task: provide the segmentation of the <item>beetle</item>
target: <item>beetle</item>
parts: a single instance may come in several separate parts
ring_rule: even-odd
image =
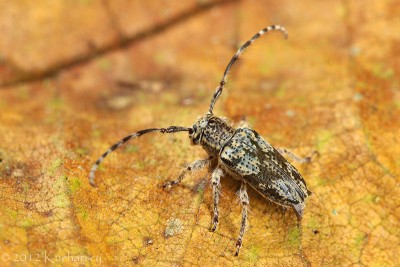
[[[213,202],[213,214],[211,231],[216,231],[219,220],[219,199],[222,176],[229,176],[242,182],[238,194],[239,199],[242,206],[242,215],[240,231],[236,243],[236,257],[239,253],[247,224],[249,200],[247,192],[247,184],[267,199],[279,205],[286,207],[291,207],[300,222],[305,208],[305,199],[310,195],[303,177],[295,167],[284,158],[282,154],[286,154],[300,161],[307,162],[310,158],[302,159],[283,149],[276,149],[254,130],[243,124],[235,128],[224,119],[213,114],[213,110],[216,102],[223,91],[229,71],[245,49],[261,36],[269,31],[276,30],[282,32],[287,39],[288,34],[284,27],[277,25],[272,25],[261,30],[239,48],[228,64],[221,80],[212,97],[208,112],[195,122],[192,127],[171,126],[166,128],[151,128],[138,131],[125,137],[111,147],[95,162],[90,171],[89,178],[91,186],[96,186],[94,180],[97,168],[107,156],[127,142],[143,135],[156,132],[165,133],[187,132],[192,145],[200,145],[209,154],[206,159],[198,160],[188,165],[176,180],[170,181],[163,185],[164,189],[172,187],[180,183],[189,172],[209,166],[211,170],[211,179]]]

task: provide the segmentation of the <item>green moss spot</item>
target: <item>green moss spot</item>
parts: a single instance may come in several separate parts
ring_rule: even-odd
[[[205,182],[201,182],[197,188],[197,193],[200,193],[198,194],[202,195],[204,194],[205,184],[206,186]]]
[[[307,226],[309,228],[314,229],[318,229],[319,227],[319,225],[316,219],[314,218],[310,218],[312,219],[309,219]]]
[[[72,193],[76,192],[80,187],[81,185],[81,180],[77,178],[73,178],[69,180],[69,188]]]
[[[197,189],[197,193],[202,194],[200,195],[204,194],[205,191],[203,186],[199,186]]]
[[[261,250],[259,246],[255,245],[252,245],[249,250],[246,254],[246,257],[248,261],[254,264],[258,262],[260,256],[260,252]]]
[[[69,179],[68,178],[66,175],[62,175],[57,178],[53,184],[53,188],[57,188],[55,189],[59,190],[59,188],[64,188],[65,184],[65,181]]]
[[[18,95],[21,99],[22,100],[28,100],[30,97],[30,92],[26,86],[22,86],[17,89]]]
[[[101,69],[105,71],[110,70],[110,69],[112,65],[110,61],[110,60],[104,58],[100,60],[99,63]]]
[[[400,101],[395,101],[395,107],[398,109],[400,109]]]
[[[325,178],[321,177],[316,177],[315,180],[316,180],[316,184],[319,186],[326,186],[327,184],[327,180]]]
[[[60,97],[55,97],[51,99],[49,103],[50,108],[54,109],[58,109],[62,107],[64,102],[63,103],[63,99]]]
[[[286,88],[287,90],[286,86],[285,86],[282,84],[281,84],[275,94],[277,97],[281,98],[285,97],[286,93]]]
[[[58,158],[52,162],[48,170],[48,174],[52,176],[55,174],[58,169],[62,164],[63,163],[61,158]]]
[[[195,205],[197,206],[201,204],[202,202],[203,204],[204,198],[204,192],[205,192],[203,184],[201,185],[197,188],[197,193],[198,191],[197,197],[195,199]]]
[[[112,235],[114,236],[111,236],[106,239],[106,243],[110,245],[114,245],[120,243],[121,241],[120,237],[116,235]]]
[[[393,69],[382,64],[377,64],[372,66],[371,70],[374,76],[378,77],[379,78],[387,80],[393,77],[395,73]]]
[[[137,153],[135,152],[139,151],[139,147],[135,145],[131,144],[129,144],[129,146],[128,144],[124,150],[125,152],[130,153]]]
[[[366,238],[366,235],[363,233],[358,233],[355,238],[354,241],[355,246],[359,249],[361,248]]]
[[[306,106],[309,105],[309,101],[306,97],[302,96],[297,96],[299,97],[294,98],[295,103],[300,105],[301,104],[302,106]]]
[[[183,229],[183,225],[181,220],[177,218],[172,218],[167,220],[167,225],[164,234],[165,237],[171,237],[182,233]]]
[[[46,89],[55,89],[54,85],[53,84],[51,79],[46,79],[42,81],[42,86]]]
[[[78,2],[82,5],[85,5],[86,6],[91,4],[92,2],[92,0],[81,0]]]
[[[317,150],[320,152],[324,151],[325,148],[326,150],[327,145],[332,139],[333,135],[332,132],[331,132],[327,130],[323,130],[318,133],[316,144],[317,148]]]
[[[93,138],[97,138],[100,137],[102,132],[99,130],[93,130],[91,134],[91,135]]]
[[[158,51],[160,52],[155,53],[154,57],[154,61],[158,64],[162,65],[166,63],[168,61],[169,55],[164,52]]]
[[[378,199],[378,197],[376,195],[372,194],[368,194],[364,196],[362,200],[364,200],[362,201],[369,204],[373,204],[376,203],[376,199]]]
[[[7,209],[7,214],[14,219],[16,219],[18,215],[18,211],[13,210],[9,209]]]
[[[81,219],[86,220],[88,217],[88,213],[87,209],[86,209],[82,206],[78,206],[77,208],[77,212],[80,218],[83,218]]]
[[[358,102],[362,101],[364,99],[364,95],[359,92],[356,92],[353,96],[353,101]]]
[[[29,183],[25,182],[24,183],[23,181],[22,186],[24,192],[28,192],[30,188],[30,187]]]
[[[146,166],[144,162],[137,161],[138,162],[134,162],[132,165],[132,169],[133,168],[137,170],[141,170],[145,169],[145,165]]]
[[[291,246],[298,246],[300,243],[300,232],[297,226],[293,228],[292,228],[288,234],[288,241]]]
[[[80,147],[82,148],[77,148],[75,151],[78,155],[83,156],[88,154],[88,150],[89,149],[85,148]]]
[[[56,207],[63,208],[69,207],[70,203],[70,202],[66,194],[62,194],[55,196],[53,199],[54,204]]]
[[[256,119],[257,121],[256,117],[252,116],[246,116],[246,122],[249,126],[253,127],[256,123]]]
[[[83,210],[81,213],[81,215],[82,219],[86,220],[88,217],[88,211],[87,210]]]
[[[33,223],[31,219],[27,219],[21,222],[21,225],[23,228],[27,228],[33,225]]]
[[[197,206],[201,204],[203,202],[203,198],[201,197],[196,197],[194,200],[194,204]]]
[[[258,64],[259,68],[258,69],[261,75],[262,74],[263,76],[267,75],[271,75],[276,68],[276,64],[275,66],[276,60],[277,60],[275,55],[272,52],[268,58],[269,60],[262,61],[262,62]]]

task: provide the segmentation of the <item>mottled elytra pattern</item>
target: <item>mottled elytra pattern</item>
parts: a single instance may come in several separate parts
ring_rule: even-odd
[[[274,25],[265,28],[256,34],[239,48],[228,64],[218,87],[213,95],[208,112],[195,122],[192,127],[185,127],[171,126],[167,128],[154,128],[142,130],[127,136],[109,148],[95,163],[90,170],[89,179],[91,185],[95,187],[95,173],[102,161],[112,152],[130,140],[146,134],[155,132],[166,133],[174,133],[184,131],[188,131],[192,145],[201,145],[208,154],[208,158],[190,163],[176,180],[165,183],[163,188],[169,188],[180,183],[188,172],[209,166],[211,173],[211,178],[213,202],[213,214],[211,230],[216,231],[219,220],[219,200],[222,177],[229,176],[242,182],[238,195],[242,208],[242,221],[236,244],[236,256],[239,254],[247,224],[249,200],[247,189],[247,183],[265,198],[279,205],[292,208],[300,222],[305,206],[305,200],[309,194],[304,180],[300,173],[280,154],[287,153],[292,157],[304,161],[284,149],[276,149],[267,142],[254,130],[244,125],[235,128],[225,120],[213,114],[213,109],[224,88],[227,76],[231,68],[245,49],[266,32],[273,30],[281,31],[287,38],[287,32],[282,26]]]

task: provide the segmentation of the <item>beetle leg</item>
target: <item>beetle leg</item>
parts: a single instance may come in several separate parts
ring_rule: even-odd
[[[313,151],[313,153],[309,156],[303,158],[296,155],[290,151],[284,148],[276,148],[279,153],[281,154],[285,154],[287,155],[294,160],[300,163],[310,163],[312,158],[314,155],[319,153],[317,151]]]
[[[300,203],[292,205],[292,207],[297,217],[298,221],[301,221],[302,219],[305,206],[306,205],[302,202],[300,202]]]
[[[210,156],[209,158],[201,160],[197,160],[188,165],[183,172],[179,175],[178,179],[164,183],[163,186],[164,189],[173,187],[174,186],[180,183],[188,172],[190,172],[198,170],[204,167],[208,164],[210,163],[213,158],[213,157]]]
[[[242,180],[241,186],[238,193],[239,198],[242,205],[242,217],[241,226],[239,234],[239,236],[236,243],[237,249],[235,255],[236,256],[238,256],[240,248],[241,249],[243,236],[246,229],[247,223],[248,211],[249,199],[246,188],[246,183]]]
[[[211,177],[212,185],[214,207],[213,210],[214,213],[212,221],[212,226],[211,231],[215,231],[217,228],[219,220],[218,218],[219,216],[219,206],[218,208],[219,201],[220,187],[221,189],[220,179],[223,175],[223,173],[222,169],[218,168],[216,168],[213,172]]]

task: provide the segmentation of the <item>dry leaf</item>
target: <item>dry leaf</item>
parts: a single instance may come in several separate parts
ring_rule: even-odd
[[[299,266],[308,262],[315,266],[399,266],[400,212],[399,208],[400,128],[399,48],[400,8],[396,1],[363,1],[276,2],[268,1],[245,1],[213,5],[211,1],[178,1],[161,3],[130,1],[77,1],[72,4],[50,1],[32,4],[22,1],[0,3],[0,83],[0,138],[0,266],[52,264],[75,265],[107,265],[138,264],[144,266]],[[162,191],[161,184],[178,176],[184,164],[206,156],[200,147],[190,147],[186,133],[171,136],[153,135],[136,140],[107,159],[97,173],[98,188],[91,188],[88,182],[88,171],[91,165],[108,147],[129,133],[145,128],[175,125],[189,126],[208,109],[208,104],[226,65],[238,46],[268,24],[282,24],[289,30],[289,40],[284,40],[279,34],[271,33],[261,39],[246,52],[230,76],[228,86],[217,105],[215,113],[237,122],[245,115],[249,123],[274,146],[287,148],[304,157],[316,149],[320,154],[312,163],[304,165],[295,164],[304,176],[313,195],[308,198],[300,235],[293,212],[267,202],[255,192],[250,191],[250,223],[239,258],[233,256],[240,223],[240,208],[235,193],[240,184],[228,177],[223,178],[219,229],[210,233],[212,199],[207,171],[196,172],[170,191]],[[132,90],[117,85],[122,80],[139,85]],[[150,90],[142,83],[158,85],[157,90]]]

